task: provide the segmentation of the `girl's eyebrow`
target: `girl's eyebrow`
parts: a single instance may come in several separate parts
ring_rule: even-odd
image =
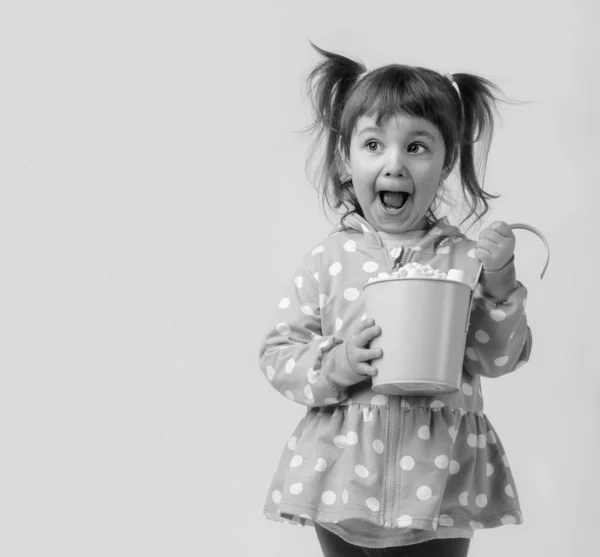
[[[409,132],[408,136],[423,136],[428,138],[432,141],[436,141],[436,137],[428,131],[424,130],[418,130]],[[358,135],[362,135],[368,133],[377,133],[382,131],[382,128],[375,126],[369,126],[358,131]]]

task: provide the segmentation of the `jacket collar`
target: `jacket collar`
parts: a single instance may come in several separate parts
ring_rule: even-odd
[[[439,243],[443,238],[454,237],[465,237],[458,228],[448,223],[447,217],[442,217],[428,230],[426,235],[417,243],[421,248],[422,251],[435,251]],[[383,242],[377,232],[368,221],[355,212],[344,219],[344,224],[340,223],[330,232],[333,234],[349,229],[363,234],[365,242],[372,245],[383,246]]]

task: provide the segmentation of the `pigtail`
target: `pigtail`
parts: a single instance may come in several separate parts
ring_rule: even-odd
[[[497,113],[497,103],[500,99],[495,95],[500,90],[493,83],[481,77],[465,73],[458,73],[451,76],[457,86],[462,107],[463,119],[462,136],[459,140],[459,168],[463,193],[470,211],[462,222],[466,222],[474,213],[479,221],[489,210],[488,200],[500,197],[486,192],[483,187],[488,155],[494,131],[494,113]],[[480,168],[476,168],[475,146],[479,147],[478,160]]]
[[[336,209],[343,205],[348,205],[353,209],[360,209],[351,189],[349,179],[342,178],[343,162],[340,151],[341,115],[350,92],[366,69],[364,65],[340,55],[323,50],[312,43],[313,48],[326,59],[316,66],[310,73],[307,80],[308,91],[315,114],[315,120],[307,130],[316,134],[309,160],[313,158],[320,145],[324,147],[320,164],[316,172],[315,185],[320,192],[323,206],[327,203],[330,208]]]

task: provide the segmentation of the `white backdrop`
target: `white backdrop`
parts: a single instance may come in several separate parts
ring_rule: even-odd
[[[423,65],[444,72],[473,71],[498,83],[509,96],[531,104],[505,107],[488,163],[487,188],[502,195],[487,220],[524,221],[540,228],[550,240],[553,258],[545,280],[538,280],[545,254],[541,242],[528,232],[517,232],[518,277],[529,287],[528,314],[534,337],[532,362],[513,375],[485,383],[486,408],[506,447],[522,501],[526,524],[476,533],[471,556],[577,555],[597,542],[598,504],[598,323],[596,230],[599,138],[597,9],[592,1],[552,2],[409,1],[141,1],[65,2],[6,2],[0,10],[0,217],[2,346],[0,356],[0,555],[8,557],[96,557],[246,555],[266,557],[320,555],[314,530],[266,521],[261,508],[282,448],[305,409],[273,391],[257,366],[258,347],[269,318],[301,255],[330,230],[304,168],[309,139],[297,132],[310,124],[307,100],[302,95],[303,81],[318,58],[307,41],[363,60],[368,68],[394,62]]]

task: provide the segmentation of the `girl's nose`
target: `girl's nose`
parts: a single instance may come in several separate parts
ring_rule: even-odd
[[[385,171],[385,175],[390,177],[403,176],[406,171],[404,160],[401,152],[394,150],[390,150],[386,163]]]

